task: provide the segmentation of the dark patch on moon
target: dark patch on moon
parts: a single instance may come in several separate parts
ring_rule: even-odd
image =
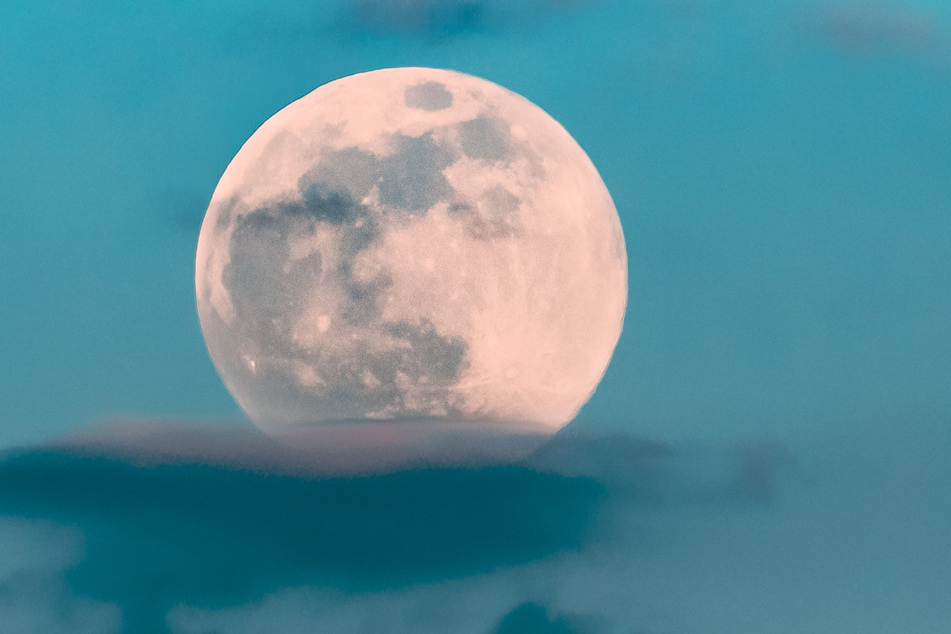
[[[223,283],[230,292],[236,313],[235,326],[241,333],[237,340],[251,343],[253,356],[307,361],[308,352],[291,343],[293,329],[304,314],[313,296],[341,287],[348,296],[341,313],[355,324],[373,320],[380,314],[380,298],[391,283],[384,271],[377,279],[360,281],[353,279],[352,266],[354,258],[377,238],[379,230],[369,208],[355,201],[348,190],[330,190],[325,184],[311,181],[309,174],[299,181],[300,198],[284,201],[237,216],[230,246],[230,261],[223,273]],[[291,235],[315,235],[319,232],[333,232],[339,258],[337,266],[329,268],[320,253],[316,252],[296,260],[291,260],[288,240]],[[244,373],[243,363],[237,368]]]
[[[439,384],[451,384],[457,381],[464,366],[464,359],[468,346],[463,339],[456,337],[441,337],[431,322],[426,321],[416,324],[403,321],[388,326],[388,330],[394,337],[409,342],[413,354],[405,359],[401,358],[400,367],[411,371],[415,378]]]
[[[502,218],[514,213],[518,209],[519,199],[501,185],[496,185],[486,191],[483,196],[483,200],[489,216]]]
[[[263,410],[279,416],[281,412],[315,412],[315,420],[361,418],[377,410],[408,417],[447,413],[448,393],[464,369],[468,345],[460,338],[440,336],[430,321],[386,323],[382,319],[383,300],[393,281],[385,268],[371,279],[358,278],[354,271],[355,258],[378,238],[382,230],[380,212],[360,202],[377,185],[387,214],[423,212],[440,200],[449,200],[453,192],[441,171],[457,157],[451,151],[436,144],[428,134],[418,138],[399,136],[399,153],[380,158],[352,147],[328,155],[298,182],[299,197],[233,216],[235,225],[230,245],[230,262],[224,269],[223,280],[231,295],[236,314],[232,324],[216,321],[214,327],[232,331],[242,350],[230,350],[226,359],[215,359],[232,367],[223,376],[239,375],[240,391]],[[334,327],[347,334],[332,334],[334,346],[304,347],[294,342],[294,331],[315,300],[323,295],[341,298],[343,302],[327,308]],[[304,237],[330,231],[337,256],[333,267],[319,251],[292,261],[288,240],[292,236]],[[302,367],[313,369],[316,384],[304,385],[298,373]],[[358,165],[361,178],[345,184],[343,180]]]
[[[287,234],[292,221],[286,216],[274,216],[267,210],[258,210],[239,219],[231,241],[231,258],[224,271],[223,282],[230,292],[237,317],[236,321],[247,336],[251,336],[269,353],[281,352],[294,321],[303,309],[302,298],[297,290],[302,285],[318,286],[323,269],[320,254],[295,262],[289,260]]]
[[[496,185],[485,191],[477,204],[466,202],[455,202],[447,209],[450,215],[464,219],[467,234],[471,237],[482,240],[489,240],[512,236],[516,233],[518,225],[518,215],[519,199],[501,185]]]
[[[380,202],[387,208],[385,212],[404,212],[414,216],[426,211],[440,201],[450,199],[453,191],[442,172],[458,158],[458,153],[452,149],[436,142],[429,132],[419,137],[398,135],[393,139],[397,150],[391,155],[380,157],[356,147],[351,147],[326,153],[316,167],[301,178],[299,185],[303,200],[303,206],[315,214],[328,214],[328,219],[335,217],[347,217],[343,222],[353,223],[358,216],[367,217],[361,203],[371,192],[374,186],[378,187]]]
[[[450,215],[460,215],[474,212],[473,208],[470,204],[463,202],[455,202],[449,206],[448,211]]]
[[[305,220],[323,221],[338,225],[354,223],[359,216],[366,215],[365,207],[354,202],[347,191],[330,191],[321,183],[312,183],[302,188],[302,200],[284,204],[282,212],[290,217],[298,217]]]
[[[435,142],[429,132],[419,137],[401,135],[397,137],[397,152],[381,159],[381,179],[379,185],[380,199],[384,205],[416,215],[427,210],[439,201],[448,200],[454,191],[441,171],[456,161],[456,154],[451,149]]]
[[[444,84],[434,81],[430,81],[406,87],[404,94],[404,101],[406,106],[432,112],[446,109],[451,107],[454,101],[452,93],[447,90]]]
[[[213,202],[212,204],[216,209],[218,214],[215,224],[216,234],[220,236],[234,221],[235,215],[240,206],[240,199],[236,196],[232,196],[220,202]]]
[[[212,321],[232,336],[220,338],[241,342],[221,363],[233,366],[221,374],[240,377],[232,381],[260,416],[299,416],[301,412],[314,412],[314,421],[363,418],[377,411],[397,417],[457,416],[449,396],[467,366],[468,343],[461,338],[441,336],[426,318],[393,323],[383,321],[384,302],[394,283],[385,267],[369,278],[355,271],[356,258],[375,243],[388,227],[423,215],[438,202],[450,203],[449,213],[464,222],[469,236],[486,241],[514,236],[518,228],[520,199],[500,184],[490,187],[474,200],[460,200],[442,172],[463,155],[476,159],[510,162],[532,150],[509,136],[508,123],[491,114],[458,124],[459,146],[437,142],[431,134],[393,136],[394,152],[381,157],[355,146],[322,153],[316,166],[298,180],[296,196],[247,212],[233,206],[228,215],[234,224],[229,264],[224,269],[223,282],[230,292],[235,309],[234,322]],[[293,335],[323,296],[334,303],[327,307],[328,346],[318,337],[298,344]],[[408,87],[405,98],[425,110],[444,104],[452,95],[437,81]],[[322,233],[334,246],[334,260],[318,252],[292,261],[288,240]]]
[[[498,118],[483,114],[471,120],[463,122],[458,125],[459,138],[462,150],[466,156],[472,159],[480,159],[490,162],[505,160],[510,158],[510,134],[508,124]]]
[[[328,152],[322,156],[319,164],[300,179],[299,187],[303,191],[308,185],[315,184],[323,187],[330,191],[348,192],[354,201],[361,202],[370,192],[373,186],[377,184],[381,176],[380,158],[371,153],[357,147],[348,147],[341,150]]]
[[[440,336],[431,323],[425,320],[420,322],[379,323],[379,330],[388,334],[392,340],[381,347],[372,341],[354,340],[346,357],[321,366],[322,376],[329,388],[320,396],[330,402],[345,404],[364,415],[368,412],[385,410],[398,417],[432,416],[448,405],[447,390],[455,384],[466,366],[465,358],[469,346],[461,338]],[[404,390],[405,385],[413,386],[412,393]],[[418,402],[421,393],[430,395]],[[445,413],[451,415],[459,413],[451,410]]]
[[[346,293],[346,299],[344,304],[340,309],[340,315],[346,324],[353,326],[369,326],[379,321],[382,314],[382,299],[385,293],[392,285],[392,280],[389,274],[384,270],[371,280],[363,281],[354,279],[352,272],[352,260],[342,262],[339,270],[342,284]]]

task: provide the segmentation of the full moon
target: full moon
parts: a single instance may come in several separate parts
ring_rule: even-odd
[[[201,228],[196,263],[197,309],[211,358],[236,401],[259,427],[267,430],[343,422],[447,421],[502,430],[527,426],[552,433],[571,420],[590,397],[604,373],[620,335],[627,298],[627,255],[618,215],[606,187],[588,156],[558,122],[530,101],[491,82],[457,72],[423,68],[395,68],[357,74],[325,84],[271,116],[245,143],[220,178]]]

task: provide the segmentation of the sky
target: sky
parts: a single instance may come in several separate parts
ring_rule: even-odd
[[[951,582],[951,561],[942,551],[951,521],[951,481],[946,465],[951,405],[951,10],[946,3],[922,0],[413,0],[73,2],[9,0],[0,14],[0,423],[0,603],[0,618],[23,632],[156,632],[367,631],[547,632],[948,631],[951,614],[940,598]],[[529,98],[565,126],[595,163],[616,203],[628,249],[630,294],[623,334],[601,386],[570,427],[564,454],[486,470],[414,469],[362,479],[281,472],[258,453],[179,455],[196,427],[220,439],[255,433],[219,379],[205,349],[195,308],[194,263],[199,228],[218,178],[244,141],[273,113],[327,81],[360,71],[406,65],[448,68],[484,77]],[[170,445],[154,463],[151,430],[103,457],[85,441],[60,442],[92,426],[108,439],[114,421],[169,421]],[[347,526],[363,527],[359,543],[308,506],[324,499]],[[519,532],[466,533],[478,517],[516,523]],[[445,487],[468,491],[476,507],[452,510]],[[406,516],[379,504],[393,494],[408,499]],[[398,553],[379,553],[393,534]]]

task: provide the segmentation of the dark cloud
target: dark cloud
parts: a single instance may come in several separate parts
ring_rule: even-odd
[[[4,513],[43,519],[80,527],[86,535],[87,560],[66,574],[71,587],[79,594],[122,605],[127,632],[161,632],[166,613],[176,605],[227,606],[258,598],[277,589],[295,585],[330,585],[350,591],[365,591],[459,576],[530,561],[582,543],[585,531],[603,496],[603,487],[591,480],[538,473],[524,467],[419,470],[354,478],[314,478],[253,472],[199,464],[158,464],[145,469],[121,460],[61,451],[34,451],[7,458],[0,466],[0,506]]]
[[[800,454],[796,480],[783,477],[788,459],[776,445],[755,443],[744,446],[675,445],[567,430],[517,464],[393,469],[347,476],[320,469],[301,447],[279,445],[249,428],[116,425],[51,445],[7,454],[0,461],[0,533],[0,623],[17,632],[116,632],[120,609],[124,631],[187,634],[362,632],[488,634],[518,632],[593,634],[698,631],[819,631],[831,621],[857,631],[864,622],[909,625],[912,631],[938,631],[947,618],[948,559],[944,527],[950,522],[947,418],[924,438],[905,420],[876,437],[830,432],[830,440]],[[912,589],[920,600],[898,614],[874,597],[903,596]],[[761,486],[780,490],[782,495],[761,496]]]
[[[209,202],[208,198],[191,191],[175,188],[167,188],[156,191],[148,198],[147,207],[153,222],[156,216],[175,231],[189,234],[197,237],[201,227]]]
[[[330,587],[350,595],[453,579],[524,564],[582,548],[597,521],[623,500],[673,498],[660,485],[672,454],[669,449],[634,439],[595,439],[573,434],[558,436],[553,443],[520,464],[416,468],[343,476],[315,470],[315,454],[274,443],[257,433],[226,426],[216,430],[157,424],[140,428],[119,425],[43,448],[10,453],[0,463],[0,513],[76,527],[85,535],[86,559],[64,573],[69,589],[82,597],[121,606],[126,631],[162,633],[166,616],[177,604],[213,609],[245,604],[287,587]],[[527,603],[499,620],[498,631],[584,632],[583,621]]]
[[[906,3],[889,0],[855,1],[837,2],[813,6],[809,11],[810,18],[830,45],[851,54],[866,55],[888,50],[927,55],[946,51],[949,37],[947,29],[932,13]]]
[[[470,33],[486,28],[492,19],[496,8],[493,3],[482,0],[355,0],[348,4],[348,18],[357,30],[380,34],[425,35],[432,37],[452,37]]]
[[[507,28],[523,28],[560,11],[579,8],[591,4],[593,0],[350,0],[344,4],[343,21],[352,31],[374,35],[392,35],[404,37],[423,37],[436,41]]]
[[[494,634],[581,634],[592,631],[590,628],[580,629],[569,620],[561,616],[551,617],[545,607],[528,601],[518,606],[503,618],[496,629]]]

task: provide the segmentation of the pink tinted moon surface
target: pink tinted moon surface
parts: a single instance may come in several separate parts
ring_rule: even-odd
[[[627,257],[619,219],[610,195],[591,160],[559,123],[528,100],[488,81],[456,72],[423,68],[394,68],[358,74],[327,83],[281,110],[264,123],[241,148],[219,181],[200,232],[196,268],[197,308],[208,350],[228,389],[251,418],[265,430],[344,421],[443,420],[505,429],[526,426],[553,432],[572,419],[600,382],[620,335],[627,298]]]

